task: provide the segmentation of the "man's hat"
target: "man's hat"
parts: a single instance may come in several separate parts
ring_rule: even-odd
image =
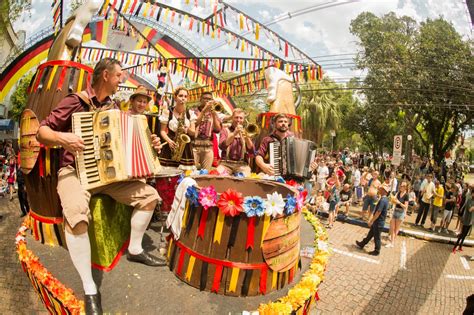
[[[151,97],[152,96],[148,95],[147,90],[143,85],[139,85],[135,92],[135,93],[130,96],[130,100],[132,100],[137,96],[143,96],[147,97],[147,99],[148,103],[151,99]]]

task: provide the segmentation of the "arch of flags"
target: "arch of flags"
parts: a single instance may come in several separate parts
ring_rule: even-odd
[[[276,66],[292,76],[298,82],[305,82],[322,79],[322,67],[305,53],[271,29],[233,6],[221,0],[183,0],[182,8],[178,9],[167,4],[168,0],[152,3],[139,0],[105,0],[97,15],[84,32],[83,44],[78,55],[79,62],[94,63],[105,57],[113,57],[119,59],[131,76],[158,75],[168,74],[180,77],[188,82],[192,82],[190,92],[191,101],[197,99],[203,91],[213,90],[219,96],[229,97],[248,94],[265,87],[264,69],[269,66]],[[46,58],[48,50],[53,40],[53,34],[24,52],[0,74],[0,102],[23,75]],[[190,51],[171,36],[163,36],[152,24],[157,22],[168,26],[179,32],[216,41],[217,46],[228,45],[239,57],[215,57],[200,55]],[[128,41],[135,41],[134,49],[124,50],[108,47],[111,30],[119,31],[129,37]],[[62,14],[63,0],[53,0],[53,28],[57,31],[62,25]],[[210,14],[204,18],[192,13],[196,7],[204,7]],[[124,89],[136,87],[137,82],[128,81]],[[158,89],[164,84],[163,79],[159,80]],[[97,43],[91,45],[92,40]]]

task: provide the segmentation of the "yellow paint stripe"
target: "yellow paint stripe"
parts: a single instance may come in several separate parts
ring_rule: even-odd
[[[274,271],[272,271],[272,289],[276,288],[277,284],[277,280],[278,272]]]
[[[232,268],[231,278],[229,286],[229,292],[236,292],[236,288],[238,280],[240,269],[238,268]]]
[[[168,255],[168,259],[170,259],[171,251],[172,244],[173,242],[173,238],[170,238],[168,250],[167,257]]]
[[[50,149],[48,148],[46,148],[45,153],[45,174],[46,176],[50,176],[51,174],[51,164],[50,153]]]
[[[78,80],[77,91],[82,91],[83,80],[84,76],[84,71],[85,73],[84,69],[81,69],[80,72],[79,78]]]
[[[264,223],[263,227],[262,232],[261,244],[263,244],[263,241],[270,224],[270,218],[271,220],[270,216],[266,215],[264,215]]]
[[[225,217],[222,211],[218,211],[218,216],[216,222],[213,242],[218,242],[216,243],[220,244],[221,240],[222,233],[224,222]]]
[[[182,228],[183,230],[186,226],[187,218],[189,207],[189,201],[186,201],[184,214],[183,215],[182,224]],[[154,123],[153,121],[153,125],[154,127]]]
[[[46,91],[49,91],[50,87],[51,89],[51,84],[53,84],[53,81],[56,74],[56,71],[58,71],[58,66],[56,65],[57,66],[53,66],[53,70],[49,76],[48,85],[46,87]]]
[[[189,262],[188,264],[187,271],[185,277],[188,281],[190,281],[192,274],[194,266],[195,261],[195,257],[194,256],[190,256]]]

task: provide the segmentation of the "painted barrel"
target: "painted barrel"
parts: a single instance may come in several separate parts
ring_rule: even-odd
[[[188,200],[183,217],[181,232],[179,239],[170,238],[168,250],[169,266],[178,278],[196,288],[229,296],[253,296],[279,290],[292,281],[299,267],[300,233],[301,214],[297,211],[289,215],[282,215],[275,218],[266,215],[249,217],[244,212],[234,216],[225,216],[218,207],[211,207],[206,210],[201,206],[195,206]],[[219,195],[230,188],[242,193],[243,197],[256,196],[266,199],[268,194],[276,192],[284,196],[298,194],[293,188],[284,184],[263,180],[210,176],[200,176],[195,178],[198,188],[213,186]]]
[[[58,148],[41,147],[38,151],[38,144],[32,142],[33,136],[37,131],[40,122],[46,118],[49,114],[66,95],[85,89],[92,76],[93,69],[79,63],[65,60],[53,60],[39,66],[35,75],[31,81],[28,91],[27,110],[23,113],[20,127],[21,133],[20,143],[23,147],[23,151],[30,152],[24,157],[28,160],[25,166],[25,182],[30,208],[31,229],[35,238],[43,243],[47,243],[51,245],[65,245],[64,238],[62,209],[56,189],[57,185],[57,173],[59,169],[62,150]]]

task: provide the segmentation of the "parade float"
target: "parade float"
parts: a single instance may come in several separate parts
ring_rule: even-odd
[[[197,100],[202,92],[211,90],[225,101],[224,106],[229,113],[233,110],[232,97],[267,88],[270,112],[261,114],[256,122],[269,131],[272,117],[277,113],[285,113],[292,118],[291,128],[297,136],[301,130],[301,119],[296,114],[293,96],[293,82],[322,79],[321,67],[285,39],[243,12],[223,2],[213,1],[212,14],[205,18],[190,13],[199,3],[186,3],[187,10],[174,8],[166,4],[124,0],[86,2],[64,25],[55,13],[56,34],[52,41],[42,40],[42,47],[49,42],[47,60],[38,66],[30,84],[27,108],[21,116],[20,134],[21,166],[24,173],[31,211],[16,235],[16,245],[21,265],[48,311],[57,314],[83,312],[83,302],[43,266],[37,256],[27,246],[28,230],[36,241],[53,246],[67,247],[64,240],[64,221],[60,202],[56,190],[60,148],[40,146],[35,137],[40,123],[66,94],[82,90],[90,83],[93,63],[104,57],[114,57],[122,62],[127,78],[122,90],[133,90],[140,76],[154,75],[159,79],[154,98],[159,113],[167,104],[163,100],[166,95],[166,82],[176,75],[196,82],[189,95]],[[179,279],[200,291],[208,291],[238,299],[245,296],[265,295],[289,287],[288,293],[271,302],[254,306],[262,314],[307,313],[318,296],[318,287],[323,278],[328,257],[327,236],[319,221],[304,207],[305,192],[300,187],[253,175],[249,178],[238,178],[217,174],[203,175],[192,173],[183,179],[174,173],[164,178],[169,185],[155,184],[159,193],[165,195],[163,209],[168,212],[173,198],[182,198],[181,212],[169,213],[168,219],[179,223],[171,226],[167,247],[167,254],[170,270]],[[93,267],[106,271],[113,270],[127,245],[130,228],[131,209],[106,196],[98,195],[91,199],[92,220],[89,227],[91,242]],[[249,53],[250,58],[210,57],[180,46],[171,35],[174,27],[214,39],[225,39],[241,53]],[[314,228],[314,255],[305,272],[301,275],[300,242],[300,226],[303,216]],[[117,42],[117,31],[128,40],[126,45],[120,39],[121,49],[87,45],[88,40]],[[261,33],[271,39],[283,56],[263,47],[258,41]],[[15,70],[20,72],[23,55],[19,55],[20,65],[3,74],[0,83],[4,87],[8,87]],[[290,53],[307,62],[286,62]],[[232,78],[222,79],[223,72],[237,73]],[[156,115],[149,115],[149,123],[152,128],[156,121]],[[54,10],[62,7],[62,1],[55,1]],[[189,184],[186,189],[179,189],[185,181]],[[250,35],[241,35],[246,29]],[[133,50],[147,49],[145,53]]]

